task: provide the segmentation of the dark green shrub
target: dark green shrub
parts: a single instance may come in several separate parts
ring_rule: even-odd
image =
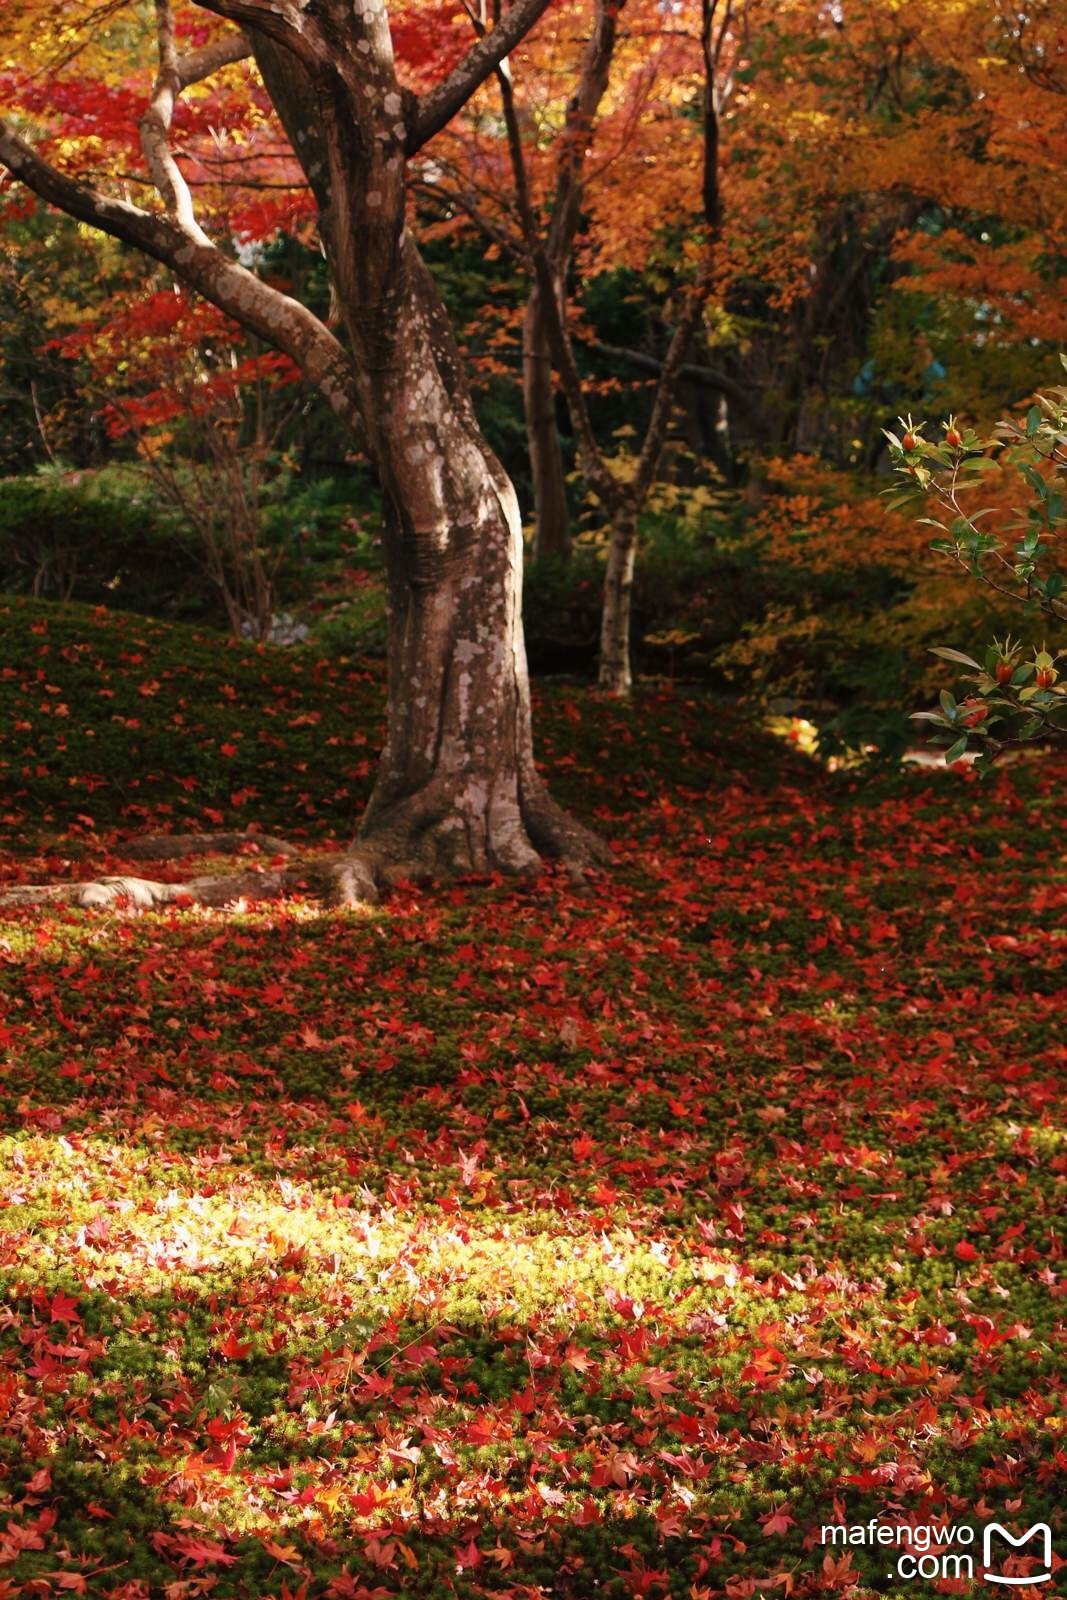
[[[632,647],[638,673],[722,678],[711,666],[715,653],[738,634],[764,603],[764,579],[754,554],[740,542],[734,523],[727,516],[694,524],[674,514],[654,513],[642,519],[642,538],[634,581]],[[595,675],[599,640],[604,560],[599,549],[579,543],[569,562],[546,560],[528,562],[525,575],[524,616],[528,656],[533,672]]]
[[[132,477],[127,485],[98,485],[89,474],[48,475],[0,480],[0,590],[54,599],[75,599],[164,617],[218,621],[220,607],[209,581],[184,541],[175,522]]]
[[[313,629],[314,642],[332,657],[384,657],[387,648],[388,618],[384,579],[375,573],[355,572],[350,574],[341,597],[318,617]]]

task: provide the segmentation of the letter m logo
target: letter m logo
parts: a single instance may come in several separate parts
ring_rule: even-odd
[[[1024,1576],[1002,1576],[988,1570],[992,1565],[992,1545],[994,1535],[998,1535],[1008,1544],[1018,1550],[1036,1536],[1040,1534],[1041,1542],[1040,1560],[1043,1567],[1047,1569],[1051,1568],[1052,1548],[1050,1527],[1046,1524],[1036,1524],[1017,1539],[998,1523],[986,1525],[984,1532],[983,1560],[986,1582],[1009,1585],[1031,1585],[1049,1581],[1052,1575],[1050,1569]]]

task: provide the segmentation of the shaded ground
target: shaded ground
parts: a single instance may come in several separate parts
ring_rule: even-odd
[[[296,902],[241,914],[9,913],[0,927],[0,1032],[6,1136],[0,1146],[0,1266],[7,1304],[0,1330],[0,1594],[359,1596],[929,1595],[954,1586],[892,1577],[883,1550],[825,1551],[819,1528],[834,1521],[1050,1523],[1064,1554],[1063,993],[1062,765],[1045,762],[987,781],[940,773],[855,792],[683,692],[645,692],[632,712],[560,690],[539,706],[540,747],[557,792],[614,839],[622,865],[583,896],[558,879],[401,892],[377,914],[330,913]],[[367,789],[379,733],[380,685],[351,663],[318,664],[208,640],[112,614],[0,602],[0,811],[7,881],[123,869],[119,839],[161,827],[243,825],[343,841]]]

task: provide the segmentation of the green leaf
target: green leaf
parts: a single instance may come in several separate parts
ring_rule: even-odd
[[[931,647],[931,653],[943,659],[971,667],[981,671],[980,663],[964,653],[949,647]]]
[[[921,498],[917,491],[912,488],[895,494],[886,501],[886,511],[890,512],[914,505],[917,500]]]
[[[1020,470],[1023,476],[1043,502],[1048,499],[1049,487],[1045,481],[1033,466],[1026,464],[1022,464]]]
[[[953,744],[945,754],[945,759],[946,765],[951,765],[961,757],[967,751],[968,741],[966,734]]]

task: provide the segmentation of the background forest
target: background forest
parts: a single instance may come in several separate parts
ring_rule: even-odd
[[[982,430],[1056,377],[1065,331],[1057,215],[1066,134],[1058,7],[1044,3],[1017,15],[992,2],[859,6],[849,10],[753,1],[734,10],[728,47],[716,65],[722,229],[708,304],[680,378],[668,445],[640,518],[632,639],[639,672],[690,678],[813,720],[824,744],[900,754],[913,708],[931,682],[929,646],[986,637],[1005,618],[931,557],[913,515],[887,515],[879,494],[891,479],[884,429],[901,413],[962,413]],[[379,501],[368,465],[286,358],[266,350],[156,267],[10,189],[6,198],[0,309],[0,581],[9,592],[85,601],[360,656],[386,646]],[[608,512],[584,473],[565,394],[523,385],[523,367],[551,371],[513,197],[514,169],[502,120],[488,96],[475,101],[414,168],[411,191],[427,258],[459,330],[484,431],[516,484],[529,532],[524,618],[533,671],[583,676],[595,671]],[[573,326],[575,356],[599,450],[617,477],[632,473],[668,340],[700,157],[699,75],[690,16],[633,0],[621,13],[569,238],[548,240]],[[314,209],[247,67],[237,65],[180,105],[176,125],[196,192],[260,269],[329,316],[329,283],[315,238]],[[50,147],[86,141],[120,164],[141,79],[121,75],[123,31],[138,27],[127,7],[112,10],[53,77],[44,50],[7,64],[3,95],[31,117],[47,106]],[[566,5],[555,10],[512,64],[529,186],[547,217],[574,147],[567,109],[590,19]],[[401,58],[414,82],[466,46],[470,19],[447,3],[394,25]],[[529,442],[550,433],[535,486]]]

